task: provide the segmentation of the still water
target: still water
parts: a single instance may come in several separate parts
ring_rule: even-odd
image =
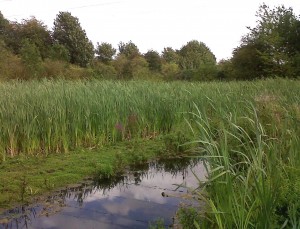
[[[115,177],[95,180],[88,179],[77,185],[68,186],[68,188],[55,191],[50,195],[46,197],[39,197],[34,204],[18,207],[7,211],[0,216],[0,228],[46,228],[50,229],[62,228],[66,229],[87,228],[101,228],[105,229],[132,228],[148,228],[150,222],[153,222],[159,219],[163,219],[166,227],[172,226],[175,215],[180,203],[191,204],[196,204],[191,195],[191,189],[197,188],[198,184],[197,178],[201,180],[205,179],[205,169],[201,161],[182,158],[180,159],[161,160],[130,168],[125,174]],[[193,172],[198,175],[196,179]]]

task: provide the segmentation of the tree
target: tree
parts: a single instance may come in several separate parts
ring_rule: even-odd
[[[78,18],[73,16],[68,12],[59,12],[54,22],[53,35],[54,40],[60,44],[66,47],[70,54],[70,61],[71,63],[80,65],[82,67],[86,67],[90,63],[94,56],[94,48],[91,41],[87,37],[85,30],[82,29]]]
[[[162,67],[162,61],[160,56],[158,52],[151,50],[149,50],[144,56],[147,62],[148,62],[149,68],[152,71],[160,72]]]
[[[42,59],[39,51],[36,45],[35,44],[30,42],[29,39],[25,39],[22,43],[22,47],[20,51],[21,57],[22,60],[28,72],[29,75],[30,73],[30,77],[37,77],[42,71]]]
[[[0,35],[4,40],[7,46],[12,50],[14,54],[19,54],[22,47],[22,40],[28,39],[32,43],[34,43],[39,50],[42,58],[45,59],[49,54],[49,50],[52,44],[52,39],[50,31],[47,28],[42,22],[33,17],[29,19],[24,19],[21,23],[15,22],[10,22],[5,19],[0,14]]]
[[[0,38],[4,38],[6,34],[7,28],[9,24],[9,21],[8,20],[4,18],[3,14],[2,14],[0,10]]]
[[[216,59],[214,55],[210,50],[203,42],[199,42],[195,40],[192,40],[182,47],[179,51],[179,65],[181,69],[181,79],[188,80],[207,80],[212,78],[216,76]]]
[[[50,32],[44,24],[44,23],[38,20],[34,17],[29,18],[31,19],[24,19],[19,25],[19,30],[18,35],[20,39],[24,40],[26,39],[36,46],[38,49],[42,58],[43,59],[44,59],[49,56],[49,51],[52,45],[52,38]]]
[[[54,43],[51,48],[49,52],[49,57],[51,60],[60,61],[69,62],[70,60],[70,54],[68,50],[65,46],[58,43]]]
[[[223,59],[219,61],[217,67],[218,70],[217,77],[220,80],[230,80],[235,78],[234,73],[233,75],[234,71],[233,68],[232,59]]]
[[[131,59],[127,58],[124,54],[119,54],[113,63],[116,70],[118,79],[127,79],[140,78],[144,78],[148,77],[149,73],[148,63],[144,57],[139,55]]]
[[[195,40],[192,40],[182,47],[179,52],[180,57],[179,64],[182,70],[192,70],[197,69],[202,65],[207,65],[205,64],[214,65],[216,64],[216,59],[214,55],[210,50],[203,42],[199,42]]]
[[[279,6],[272,9],[267,6],[264,4],[260,6],[256,15],[259,19],[255,28],[249,28],[250,32],[246,36],[242,38],[242,47],[254,47],[255,45],[257,56],[264,62],[265,72],[269,72],[267,76],[275,75],[284,77],[293,75],[293,71],[292,64],[300,51],[300,46],[299,42],[300,38],[300,25],[299,18],[293,14],[293,8],[286,8],[283,6]]]
[[[130,60],[128,67],[127,65],[127,70],[129,74],[130,78],[137,79],[145,79],[149,77],[149,66],[147,60],[142,56],[137,56]]]
[[[104,63],[110,63],[108,62],[112,61],[113,57],[116,53],[116,49],[112,47],[112,45],[108,43],[104,42],[100,44],[98,42],[97,45],[95,52],[98,55],[97,58]]]
[[[259,44],[249,44],[243,45],[239,47],[234,50],[232,59],[231,60],[234,70],[234,78],[239,79],[248,80],[266,77],[270,74],[270,68],[272,65],[272,63],[262,55],[260,51],[258,51],[262,49]]]
[[[133,58],[140,55],[140,53],[138,47],[131,41],[130,41],[127,43],[120,42],[118,46],[119,50],[119,54],[123,54],[124,55],[128,58]]]
[[[20,50],[22,46],[22,38],[20,34],[21,28],[20,29],[21,25],[19,23],[15,22],[9,22],[6,27],[4,31],[4,39],[5,43],[10,50],[15,54],[20,54]]]
[[[171,62],[172,63],[164,63],[162,66],[162,73],[165,79],[168,80],[173,80],[177,79],[180,72],[179,66],[175,63]]]
[[[162,53],[162,57],[165,62],[170,63],[176,63],[176,65],[179,61],[179,56],[178,52],[176,52],[173,48],[169,47],[166,48],[165,47]]]
[[[117,74],[117,78],[119,79],[123,79],[130,78],[129,74],[130,74],[128,70],[129,62],[128,58],[123,54],[119,54],[116,58],[114,62],[113,63],[114,67],[116,70]]]

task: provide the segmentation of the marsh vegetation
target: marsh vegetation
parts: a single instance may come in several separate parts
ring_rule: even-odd
[[[207,201],[207,209],[199,213],[201,220],[195,223],[209,227],[231,228],[272,227],[279,225],[297,228],[299,216],[299,166],[300,106],[299,81],[275,79],[252,82],[204,83],[188,83],[178,82],[162,83],[133,81],[127,82],[97,81],[54,81],[1,83],[0,87],[1,101],[0,113],[1,129],[0,143],[1,147],[1,184],[0,191],[6,205],[11,197],[8,193],[25,182],[28,186],[23,190],[28,196],[62,185],[61,181],[68,183],[68,179],[62,179],[69,167],[73,172],[80,165],[82,174],[86,176],[95,172],[97,167],[101,174],[109,174],[131,162],[146,160],[154,157],[193,151],[208,161],[209,180],[200,184],[200,188],[197,192],[201,200]],[[38,170],[44,170],[40,166],[48,164],[47,171],[32,179],[33,165]],[[31,176],[25,178],[21,176],[11,183],[10,178],[15,177],[19,169]],[[55,160],[59,168],[51,169],[51,158]],[[116,150],[111,154],[107,147],[114,146]],[[118,149],[117,144],[123,144],[123,150]],[[47,177],[46,182],[40,176]],[[107,163],[102,162],[107,158]]]

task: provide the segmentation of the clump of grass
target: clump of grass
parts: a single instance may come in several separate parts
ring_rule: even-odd
[[[163,229],[167,228],[165,226],[164,220],[162,218],[158,218],[158,219],[152,222],[149,222],[149,224],[148,228],[151,229]]]
[[[228,111],[225,106],[219,106],[217,102],[211,102],[211,109],[215,111],[217,122],[212,121],[210,115],[202,111],[196,106],[196,112],[192,113],[193,121],[190,126],[197,139],[198,151],[209,164],[208,171],[209,179],[201,184],[202,189],[197,192],[199,196],[206,204],[205,214],[201,214],[202,220],[196,225],[201,228],[298,228],[300,215],[299,198],[289,194],[281,188],[284,184],[290,185],[289,188],[299,194],[299,189],[296,184],[300,177],[295,171],[299,171],[299,153],[300,135],[299,128],[293,124],[299,122],[299,118],[291,115],[291,108],[286,107],[285,113],[283,106],[278,106],[276,111],[283,113],[274,120],[274,113],[266,114],[258,108],[260,104],[255,104],[255,100],[242,102],[240,107],[235,110]],[[289,176],[287,170],[294,169],[293,176]],[[266,106],[276,109],[278,100],[275,107],[267,102]],[[298,92],[294,95],[299,97]]]
[[[193,207],[187,206],[181,206],[178,211],[177,214],[177,216],[179,220],[180,225],[184,225],[184,228],[187,229],[192,229],[196,227],[201,221],[201,216],[199,210]]]

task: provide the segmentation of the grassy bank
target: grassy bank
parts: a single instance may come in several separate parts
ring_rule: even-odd
[[[72,152],[61,154],[51,154],[47,156],[43,155],[39,156],[20,156],[11,158],[0,164],[0,212],[5,208],[12,207],[14,204],[28,202],[33,197],[37,195],[41,195],[58,188],[65,187],[70,184],[74,184],[81,181],[85,178],[89,177],[95,179],[113,176],[123,172],[130,166],[135,164],[144,163],[150,160],[161,158],[173,157],[184,153],[175,150],[179,144],[173,135],[167,135],[162,137],[158,137],[154,139],[145,141],[140,139],[122,142],[112,145],[95,149],[78,149]]]

